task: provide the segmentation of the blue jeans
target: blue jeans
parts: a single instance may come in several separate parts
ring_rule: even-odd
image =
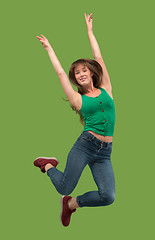
[[[68,155],[66,166],[64,172],[59,171],[57,168],[53,167],[47,170],[47,174],[50,178],[53,184],[58,192],[63,195],[70,195],[76,186],[78,182],[84,168],[88,164],[90,168],[95,182],[98,188],[98,191],[90,191],[82,195],[77,196],[76,200],[80,208],[81,207],[90,207],[105,206],[113,203],[115,198],[115,182],[111,159],[112,146],[112,142],[105,142],[101,141],[89,132],[87,131],[83,131],[71,149]]]

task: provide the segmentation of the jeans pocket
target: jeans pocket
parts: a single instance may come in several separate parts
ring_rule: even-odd
[[[81,140],[85,141],[89,141],[91,139],[88,137],[83,135],[82,137],[81,135]]]
[[[88,142],[92,140],[92,138],[84,133],[81,135],[81,140],[86,141]]]
[[[103,148],[105,152],[111,153],[112,151],[112,145],[106,145],[106,144],[101,147]]]
[[[109,145],[108,148],[107,148],[109,153],[113,152],[112,151],[112,145]]]

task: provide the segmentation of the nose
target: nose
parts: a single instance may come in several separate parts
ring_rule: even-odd
[[[81,74],[80,77],[81,78],[83,78],[85,76]]]

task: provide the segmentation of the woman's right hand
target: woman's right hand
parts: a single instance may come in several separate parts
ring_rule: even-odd
[[[87,27],[88,32],[89,31],[93,31],[93,27],[92,24],[93,18],[90,16],[92,16],[92,12],[90,15],[86,15],[86,13],[84,13]],[[91,17],[91,21],[90,19]],[[89,22],[89,20],[90,20],[90,21]]]
[[[41,33],[42,38],[38,36],[35,36],[40,40],[38,41],[42,42],[42,44],[46,51],[47,50],[48,51],[51,47],[50,43],[48,41],[45,36],[44,37]]]

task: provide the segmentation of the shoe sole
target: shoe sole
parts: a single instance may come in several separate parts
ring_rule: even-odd
[[[60,220],[62,225],[64,226],[61,219],[63,210],[63,199],[65,196],[64,194],[61,198],[61,211]]]
[[[59,164],[59,161],[54,157],[39,157],[34,160],[36,161],[38,159],[42,158],[45,159],[53,159],[57,161]]]
[[[34,162],[35,163],[38,159],[42,158],[42,159],[55,160],[56,160],[58,165],[59,161],[58,162],[57,158],[53,157],[39,157],[35,159]]]

